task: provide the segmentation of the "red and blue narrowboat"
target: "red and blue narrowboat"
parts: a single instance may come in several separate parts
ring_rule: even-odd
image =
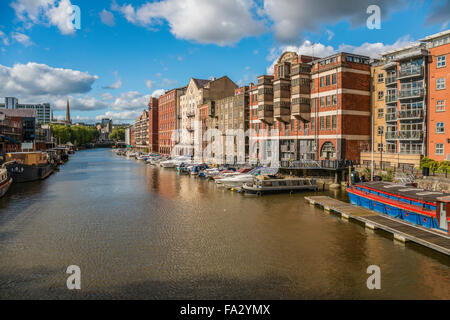
[[[427,228],[439,230],[449,233],[450,217],[450,193],[445,193],[434,191],[429,191],[417,188],[412,185],[398,184],[387,182],[365,182],[346,187],[351,203],[389,216],[407,221]]]

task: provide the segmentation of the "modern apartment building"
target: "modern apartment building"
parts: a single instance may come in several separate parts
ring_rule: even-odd
[[[135,144],[132,146],[143,151],[147,149],[149,149],[149,112],[146,110],[144,110],[140,117],[135,121],[134,128],[134,140]]]
[[[51,108],[49,103],[35,104],[19,104],[18,98],[12,97],[5,97],[5,104],[0,104],[0,108],[13,109],[27,109],[36,110],[36,121],[41,124],[47,124],[51,122]]]
[[[26,142],[35,142],[36,134],[36,110],[10,109],[5,109],[0,109],[0,153],[6,152],[17,151],[21,151],[21,143]]]
[[[426,142],[427,146],[427,156],[437,161],[450,160],[450,109],[448,105],[450,100],[450,77],[450,69],[448,65],[450,56],[450,29],[443,32],[426,37],[420,41],[426,44],[429,53],[427,67],[427,84],[428,92],[426,102],[428,108],[427,117],[428,134]]]
[[[149,145],[148,151],[155,153],[159,152],[159,109],[158,99],[151,97],[148,106],[149,106],[148,115],[148,147]]]
[[[181,115],[180,112],[180,97],[185,93],[186,87],[171,90],[160,96],[158,100],[159,108],[158,106],[159,114],[159,130],[158,135],[159,143],[159,154],[170,155],[175,145],[176,139],[174,133],[180,126]]]
[[[215,101],[226,97],[234,95],[234,91],[238,86],[226,76],[217,79],[205,80],[191,78],[185,93],[180,98],[181,132],[182,130],[180,141],[177,146],[177,153],[185,155],[194,155],[195,149],[200,153],[203,142],[203,137],[201,137],[202,130],[200,127],[201,122],[200,113],[200,106],[201,106],[211,101]],[[198,157],[203,157],[199,153]]]
[[[282,167],[293,161],[306,160],[359,160],[360,149],[368,148],[370,136],[370,61],[369,57],[345,53],[341,53],[321,59],[300,55],[293,52],[285,52],[278,60],[274,70],[274,75],[265,75],[258,77],[258,117],[259,122],[255,121],[254,87],[251,87],[251,124],[254,134],[251,138],[251,151],[259,151],[263,140],[279,139],[279,156]],[[277,129],[277,138],[269,134],[273,129]],[[272,149],[266,145],[266,150]]]

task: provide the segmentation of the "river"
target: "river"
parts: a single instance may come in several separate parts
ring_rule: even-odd
[[[305,203],[303,197],[308,194],[247,196],[219,189],[214,183],[187,176],[180,176],[172,169],[156,168],[137,161],[118,156],[106,149],[78,151],[62,169],[44,181],[25,184],[15,184],[0,202],[0,299],[450,299],[450,259],[420,246],[396,244],[387,234],[367,230],[354,222],[347,222]],[[66,268],[75,264],[81,269],[81,290],[68,290]],[[369,290],[366,284],[369,265],[378,265],[381,271],[381,290]],[[344,198],[343,192],[330,193],[334,196]]]

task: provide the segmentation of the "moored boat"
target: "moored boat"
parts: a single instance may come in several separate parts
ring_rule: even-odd
[[[18,152],[16,153],[7,153],[5,166],[8,172],[13,179],[14,182],[18,183],[27,182],[45,179],[52,174],[54,170],[53,166],[49,163],[47,154],[44,152]]]
[[[13,180],[9,175],[7,171],[7,169],[2,167],[1,169],[0,167],[0,198],[4,196],[9,189],[13,181]]]
[[[280,178],[272,179],[265,176],[258,176],[251,185],[247,183],[242,186],[242,189],[245,193],[261,195],[269,193],[291,193],[301,191],[317,191],[317,185],[314,179],[292,177]]]
[[[442,231],[449,232],[450,216],[450,194],[441,192],[423,190],[412,185],[398,184],[387,182],[367,182],[353,185],[347,187],[347,191],[352,204],[364,207],[371,210],[424,227]]]

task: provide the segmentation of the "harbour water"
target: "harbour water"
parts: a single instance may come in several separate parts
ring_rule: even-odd
[[[343,221],[307,204],[303,198],[307,193],[290,195],[246,196],[217,188],[214,183],[186,176],[178,176],[175,170],[151,167],[143,163],[118,156],[106,149],[78,151],[62,169],[44,181],[26,184],[15,184],[0,202],[0,299],[278,299],[450,299],[450,258],[417,246],[396,244],[388,235],[367,230],[355,223]],[[74,264],[81,268],[81,290],[68,290],[66,268]],[[381,290],[368,290],[366,283],[369,276],[366,271],[371,264],[381,267]],[[344,199],[346,194],[338,192],[329,194]]]

